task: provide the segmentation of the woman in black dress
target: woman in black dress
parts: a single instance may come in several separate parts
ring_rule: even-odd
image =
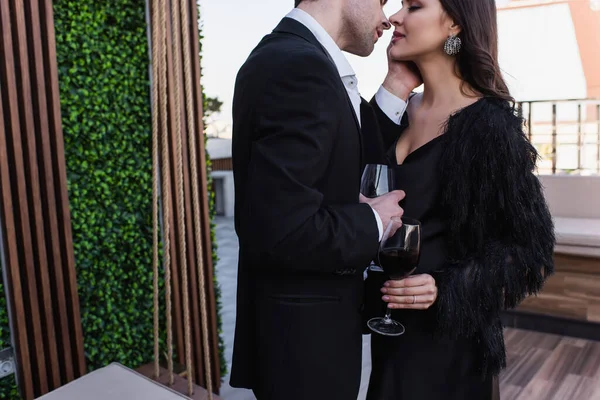
[[[393,318],[405,325],[406,332],[397,338],[372,334],[372,371],[367,400],[443,400],[492,399],[497,375],[506,363],[500,310],[514,307],[529,294],[538,292],[553,269],[554,228],[540,184],[534,172],[537,153],[522,131],[522,122],[513,108],[513,100],[501,75],[497,58],[496,12],[494,0],[405,0],[402,9],[389,20],[396,28],[389,52],[390,64],[412,62],[418,68],[425,90],[411,98],[400,126],[394,124],[376,107],[390,164],[395,167],[396,187],[405,191],[404,215],[421,220],[422,226],[421,258],[415,275],[434,277],[437,288],[437,299],[430,308],[420,310],[419,304],[429,304],[428,296],[414,295],[406,281],[388,281],[384,288],[382,274],[370,271],[367,281],[367,313],[381,317],[383,301],[406,305],[404,310],[394,309]]]

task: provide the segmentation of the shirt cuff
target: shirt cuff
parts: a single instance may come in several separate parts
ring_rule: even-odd
[[[371,208],[375,216],[378,228],[379,236],[379,241],[381,241],[383,234],[383,226],[382,221],[379,215],[375,209]]]
[[[382,86],[378,90],[375,95],[375,99],[379,107],[388,117],[392,121],[396,124],[400,125],[402,118],[407,106],[407,102],[400,98],[394,95]]]

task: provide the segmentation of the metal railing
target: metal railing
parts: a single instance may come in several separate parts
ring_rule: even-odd
[[[517,109],[519,113],[526,121],[525,130],[532,144],[536,147],[542,158],[538,164],[539,173],[565,174],[600,175],[600,99],[571,99],[569,100],[556,100],[522,101],[517,102]]]

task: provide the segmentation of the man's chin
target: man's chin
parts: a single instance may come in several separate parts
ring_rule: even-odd
[[[360,57],[367,57],[373,53],[375,45],[374,42],[372,45],[354,49],[347,51],[350,53]]]

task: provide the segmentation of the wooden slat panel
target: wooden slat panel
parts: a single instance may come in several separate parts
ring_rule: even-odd
[[[32,63],[35,67],[35,84],[34,97],[37,139],[40,150],[40,180],[44,201],[44,215],[43,220],[46,224],[46,247],[49,257],[48,262],[55,273],[52,284],[55,293],[65,293],[65,284],[62,270],[63,258],[59,236],[55,187],[54,180],[54,171],[52,163],[52,150],[50,142],[50,128],[48,112],[49,110],[46,83],[46,72],[44,68],[43,45],[39,7],[38,0],[27,1],[26,8],[27,24],[30,30],[30,47],[33,51],[33,57]],[[73,369],[71,344],[71,332],[69,328],[67,305],[67,300],[65,296],[55,296],[56,310],[58,317],[56,326],[59,346],[58,351],[60,358],[58,372],[66,377],[67,381],[72,380],[74,376]]]
[[[215,171],[232,171],[232,159],[230,158],[224,158],[226,159],[221,159],[211,160],[212,166],[212,170]]]
[[[2,192],[0,197],[1,205],[1,217],[4,247],[4,267],[7,280],[5,287],[6,293],[9,298],[19,298],[23,296],[19,269],[20,265],[17,244],[15,240],[8,240],[17,236],[14,218],[14,213],[11,189],[13,185],[10,178],[5,123],[3,111],[6,100],[4,100],[4,89],[0,98],[0,187]],[[27,343],[27,330],[24,305],[21,300],[20,302],[8,302],[9,311],[11,315],[13,324],[12,329],[12,336],[17,343]],[[29,379],[22,383],[21,388],[23,395],[27,398],[34,398],[33,382]],[[15,351],[17,360],[26,360],[30,358],[29,346],[16,346]],[[19,376],[32,376],[30,363],[17,363],[17,372]],[[4,32],[5,27],[0,17],[0,32]],[[0,55],[4,54],[4,48],[0,43]]]
[[[173,38],[180,41],[180,53],[176,53],[177,46],[173,46],[173,56],[178,58],[172,66],[180,65],[176,75],[180,79],[176,82],[178,86],[181,126],[182,160],[183,167],[184,199],[186,234],[186,262],[188,285],[182,296],[188,295],[188,299],[190,315],[190,340],[193,369],[194,381],[198,383],[198,372],[203,370],[203,353],[201,343],[201,317],[199,307],[199,298],[197,274],[197,265],[194,229],[194,217],[192,201],[191,167],[188,147],[195,144],[188,143],[188,132],[191,128],[188,124],[188,120],[186,104],[186,94],[183,52],[183,42],[181,32]],[[181,10],[178,3],[172,13],[174,19],[176,10]],[[180,16],[180,27],[183,21]],[[181,270],[184,265],[180,265]],[[185,326],[185,318],[183,322]]]
[[[7,296],[17,364],[18,380],[23,397],[28,400],[42,395],[82,375],[85,371],[85,358],[72,242],[58,83],[52,4],[51,0],[15,0],[0,3],[0,88],[2,104],[0,151],[0,177],[2,184],[2,237],[4,242]]]
[[[200,74],[197,17],[195,2],[186,2],[189,19],[187,26],[182,26],[182,34],[188,35],[191,60],[191,70],[193,111],[194,137],[193,141],[189,140],[186,101],[183,48],[179,54],[175,54],[176,48],[172,31],[172,21],[175,3],[171,0],[166,0],[166,6],[170,13],[167,23],[165,37],[167,45],[167,65],[168,139],[170,155],[169,160],[161,160],[161,168],[167,168],[171,181],[171,191],[169,195],[171,208],[168,218],[170,226],[172,286],[173,292],[173,327],[175,335],[174,343],[177,349],[177,362],[185,366],[184,327],[184,317],[182,307],[183,296],[188,295],[190,303],[190,318],[193,370],[193,381],[201,385],[206,385],[204,354],[198,279],[200,261],[197,258],[194,224],[195,217],[193,208],[191,162],[188,152],[192,145],[196,150],[200,209],[202,250],[201,255],[204,267],[205,287],[208,310],[210,356],[211,360],[213,388],[218,390],[220,383],[220,372],[218,349],[218,333],[216,327],[216,306],[214,296],[212,254],[207,186],[206,165],[202,119],[202,95],[199,84]],[[181,128],[183,155],[183,211],[176,209],[180,198],[176,177],[177,121],[175,98],[175,85],[177,85]],[[178,233],[181,218],[184,218],[186,248],[184,253]],[[188,285],[185,289],[182,285],[181,274],[183,265],[184,256],[188,274]],[[181,57],[178,63],[179,70],[175,71],[175,56]],[[153,77],[153,84],[159,84],[160,77]]]
[[[30,233],[30,222],[24,160],[23,155],[19,103],[14,54],[12,24],[8,2],[0,2],[0,18],[2,22],[2,37],[4,62],[2,66],[2,74],[3,88],[6,92],[6,101],[5,105],[9,111],[6,116],[10,126],[9,141],[9,152],[13,162],[12,173],[16,175],[13,182],[14,194],[19,201],[14,203],[14,212],[17,219],[16,224],[18,228],[17,233],[19,250],[23,257],[21,273],[24,281],[24,297],[14,300],[25,302],[24,308],[27,315],[37,317],[27,319],[28,327],[28,343],[18,343],[22,346],[30,346],[30,354],[32,358],[32,378],[35,386],[46,392],[48,388],[46,376],[45,352],[42,334],[41,322],[39,318],[39,304],[32,239]]]
[[[71,333],[71,343],[64,343],[64,348],[70,347],[73,354],[66,362],[73,365],[73,376],[70,376],[68,366],[66,380],[70,381],[86,373],[86,369],[82,327],[80,317],[80,310],[75,263],[73,248],[69,201],[68,196],[66,166],[64,156],[64,140],[62,128],[58,79],[58,71],[56,56],[53,9],[51,0],[40,0],[40,4],[42,35],[45,39],[43,48],[45,61],[44,68],[47,72],[46,81],[48,93],[49,124],[51,131],[51,139],[52,157],[55,180],[57,212],[59,226],[61,249],[63,256],[62,273],[65,278],[64,293],[67,300],[69,328]]]
[[[31,208],[33,212],[30,228],[34,246],[35,265],[42,265],[47,262],[46,245],[44,226],[44,220],[42,216],[42,197],[40,191],[37,150],[37,146],[33,108],[31,84],[29,73],[29,57],[24,5],[22,1],[16,1],[12,10],[13,18],[17,32],[15,45],[18,50],[17,67],[20,77],[20,101],[19,105],[22,114],[23,128],[22,133],[26,142],[25,161],[29,173],[27,185],[29,193]],[[38,315],[41,322],[45,349],[47,353],[49,365],[58,367],[58,354],[56,346],[56,335],[54,323],[54,314],[49,274],[47,268],[35,268],[39,274],[36,278],[39,282],[36,289],[41,292],[40,307],[43,311]],[[52,381],[41,386],[41,390],[54,389],[60,385],[60,369],[51,367],[48,371]],[[46,381],[42,374],[41,382]]]
[[[201,217],[203,230],[204,275],[206,279],[206,295],[209,314],[208,326],[210,332],[209,343],[211,348],[212,382],[217,390],[220,386],[220,367],[217,324],[216,303],[213,278],[212,241],[210,231],[210,216],[209,211],[205,148],[204,142],[203,111],[202,107],[201,74],[199,41],[198,22],[198,9],[195,1],[188,1],[188,11],[191,17],[188,28],[190,36],[192,71],[192,78],[195,88],[195,94],[194,98],[196,113],[196,128],[198,164],[197,169],[200,176],[200,196],[202,213]],[[204,371],[199,370],[196,378],[201,385],[205,385]]]

